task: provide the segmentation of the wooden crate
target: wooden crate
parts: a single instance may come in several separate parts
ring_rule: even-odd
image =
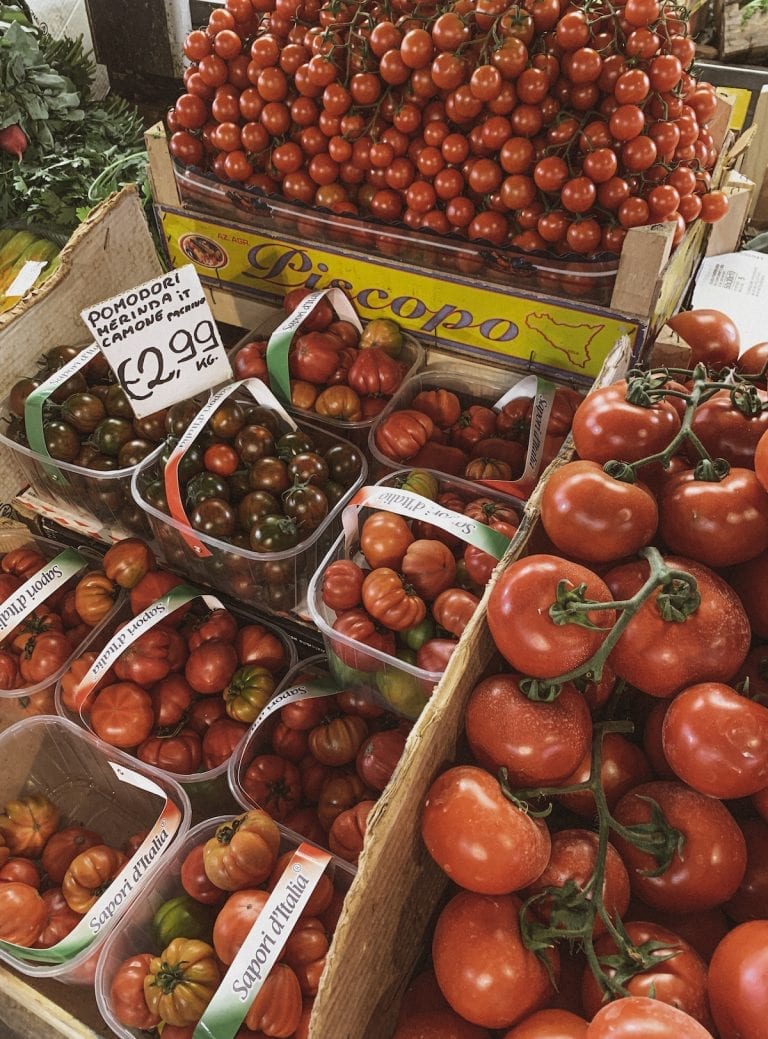
[[[718,54],[722,61],[739,61],[746,64],[763,65],[768,55],[768,9],[762,10],[758,9],[750,16],[744,17],[744,5],[737,0],[715,0],[715,13]]]

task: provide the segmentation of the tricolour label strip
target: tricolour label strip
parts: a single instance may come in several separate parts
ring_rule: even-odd
[[[47,458],[51,457],[45,441],[44,430],[44,406],[52,394],[69,379],[78,372],[91,360],[99,354],[98,344],[94,343],[80,351],[77,355],[55,372],[38,387],[29,394],[25,402],[24,417],[26,435],[30,448],[38,454]],[[42,463],[47,475],[57,483],[64,485],[69,482],[64,473],[53,464]]]
[[[524,499],[529,496],[541,470],[546,435],[552,411],[556,388],[554,382],[535,375],[530,375],[519,381],[495,403],[494,410],[500,411],[510,401],[524,397],[532,398],[530,432],[524,469],[522,475],[514,481],[500,480],[482,480],[477,482],[503,493]]]
[[[74,549],[69,548],[64,550],[32,576],[14,593],[0,604],[0,641],[11,630],[24,621],[36,608],[42,604],[76,574],[88,565],[84,557]]]
[[[180,464],[189,449],[200,434],[211,416],[224,400],[239,389],[246,389],[257,403],[276,411],[282,420],[294,431],[298,426],[264,382],[256,378],[248,378],[228,385],[213,394],[188,426],[169,458],[164,471],[164,484],[171,517],[188,529],[180,531],[182,538],[199,558],[208,558],[213,554],[194,533],[190,525],[182,497],[182,491],[179,475]]]
[[[94,661],[75,689],[73,695],[79,706],[80,717],[84,725],[90,729],[86,708],[96,686],[102,677],[125,650],[142,635],[170,616],[178,609],[199,596],[211,610],[224,609],[224,605],[216,596],[189,585],[178,585],[125,624],[117,631]]]
[[[501,559],[510,543],[510,538],[491,527],[440,505],[440,504],[408,490],[375,485],[361,488],[342,512],[342,520],[345,536],[345,543],[348,553],[358,539],[359,509],[363,507],[375,508],[398,514],[404,517],[429,523],[488,553],[497,559]]]
[[[266,352],[266,361],[271,385],[280,399],[287,404],[291,403],[291,392],[289,366],[289,351],[294,336],[303,322],[313,311],[322,298],[327,297],[340,319],[348,321],[355,326],[358,332],[362,332],[362,324],[351,302],[339,288],[330,288],[311,293],[301,301],[296,309],[271,333]]]
[[[285,945],[332,857],[329,853],[303,842],[295,852],[248,934],[239,952],[233,961],[193,1033],[193,1039],[233,1039],[270,972],[278,961]]]
[[[120,782],[142,789],[162,799],[163,805],[158,817],[137,850],[71,932],[52,947],[45,949],[32,949],[1,941],[0,946],[17,959],[52,964],[66,963],[88,948],[111,922],[120,915],[146,877],[157,863],[177,832],[182,818],[181,812],[160,787],[149,778],[123,766],[109,762]]]

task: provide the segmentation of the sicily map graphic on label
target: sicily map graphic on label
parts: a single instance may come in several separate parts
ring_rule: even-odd
[[[582,321],[572,323],[553,319],[552,314],[533,311],[525,316],[525,324],[530,333],[534,347],[539,343],[564,355],[572,367],[585,368],[591,359],[590,346],[596,337],[601,333],[605,326],[596,319],[594,323]]]

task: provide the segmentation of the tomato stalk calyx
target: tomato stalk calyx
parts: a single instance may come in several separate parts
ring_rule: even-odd
[[[729,474],[731,467],[725,458],[717,458],[713,460],[701,459],[694,468],[694,480],[704,482],[719,482]]]
[[[637,477],[635,469],[631,464],[615,460],[612,460],[605,463],[603,467],[603,471],[612,478],[624,483],[633,484],[637,483]]]
[[[574,587],[566,580],[562,580],[557,584],[556,601],[549,608],[549,615],[555,625],[575,624],[593,630],[600,631],[606,629],[590,620],[588,613],[597,609],[612,608],[612,605],[585,599],[587,584],[583,583]]]
[[[685,841],[683,834],[675,828],[670,826],[656,801],[651,798],[639,795],[639,799],[646,801],[651,807],[651,817],[646,823],[639,823],[626,827],[612,819],[610,825],[619,835],[640,850],[652,856],[657,864],[656,869],[641,871],[642,875],[650,877],[660,876],[669,868],[676,854],[681,854]]]
[[[187,965],[186,961],[180,961],[172,965],[164,960],[150,984],[160,987],[163,993],[166,994],[173,992],[177,985],[182,984],[185,980],[185,972]]]
[[[498,778],[501,790],[504,796],[526,814],[533,818],[545,818],[549,816],[554,808],[551,802],[541,809],[533,808],[529,800],[522,799],[519,795],[513,792],[509,784],[508,770],[502,766],[498,771]]]
[[[664,584],[656,600],[656,606],[664,622],[683,623],[690,616],[697,611],[701,603],[701,597],[694,582],[693,586],[687,579],[688,575],[684,575],[682,579],[678,576],[672,576],[669,582]]]

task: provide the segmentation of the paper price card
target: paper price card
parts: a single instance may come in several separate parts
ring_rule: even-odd
[[[233,373],[196,271],[191,264],[163,275],[82,311],[81,315],[129,398],[136,416],[141,418],[230,380]]]

